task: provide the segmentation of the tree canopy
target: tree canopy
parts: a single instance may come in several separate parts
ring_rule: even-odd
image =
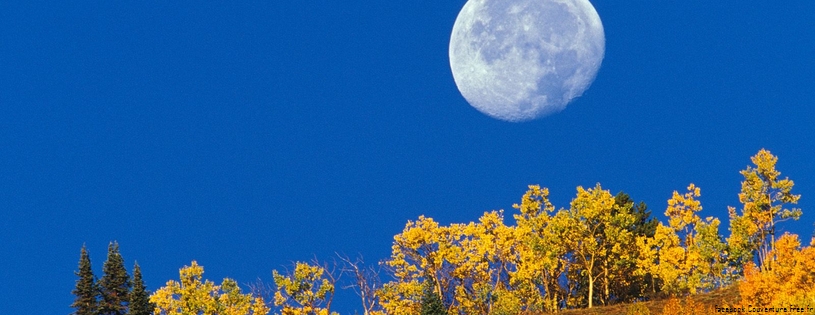
[[[551,202],[549,188],[531,184],[512,209],[511,217],[502,210],[485,211],[476,221],[443,225],[424,215],[407,222],[403,230],[394,236],[390,256],[380,264],[392,276],[384,282],[373,268],[340,255],[343,266],[314,262],[297,262],[287,272],[272,271],[274,286],[268,294],[243,293],[235,280],[226,278],[218,285],[203,278],[203,267],[193,261],[179,270],[180,280],[171,280],[151,295],[144,284],[139,264],[134,265],[132,281],[128,275],[116,241],[110,244],[101,279],[95,280],[86,248],[82,246],[73,303],[77,315],[259,315],[275,311],[283,315],[333,315],[332,302],[338,288],[355,288],[365,315],[512,314],[531,314],[640,301],[662,296],[678,298],[719,289],[737,283],[742,299],[761,304],[805,304],[815,300],[815,239],[803,248],[797,235],[785,233],[776,239],[778,223],[801,218],[802,210],[793,207],[802,196],[791,193],[794,183],[775,169],[778,158],[763,149],[750,159],[754,163],[741,172],[740,210],[729,206],[730,234],[726,239],[720,233],[720,219],[703,215],[702,188],[692,183],[667,195],[663,221],[654,217],[646,204],[621,191],[614,195],[599,183],[589,188],[578,186],[567,207],[558,208]],[[707,312],[670,299],[662,313]],[[634,304],[627,311],[632,314],[649,313],[642,305]],[[350,274],[351,284],[341,285],[342,274]]]

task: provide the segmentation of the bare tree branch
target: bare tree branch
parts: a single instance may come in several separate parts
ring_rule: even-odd
[[[381,266],[366,266],[361,255],[353,259],[346,255],[337,253],[337,255],[342,263],[341,271],[350,275],[352,280],[341,288],[346,289],[353,289],[359,298],[364,311],[364,315],[368,315],[381,307],[377,296],[376,291],[380,289],[382,285],[379,275],[381,271]]]

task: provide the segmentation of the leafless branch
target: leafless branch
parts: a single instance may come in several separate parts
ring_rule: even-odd
[[[341,288],[346,289],[353,289],[359,298],[364,311],[364,315],[368,315],[372,312],[380,307],[376,292],[382,285],[379,275],[381,271],[380,265],[375,266],[366,266],[361,255],[353,259],[346,255],[338,253],[336,254],[342,263],[341,271],[351,276],[352,280]]]
[[[253,282],[245,285],[249,288],[250,293],[254,296],[261,298],[268,304],[273,302],[274,290],[273,286],[265,282],[259,277]]]

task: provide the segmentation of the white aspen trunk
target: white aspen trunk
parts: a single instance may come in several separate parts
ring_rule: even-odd
[[[589,274],[589,287],[588,304],[588,308],[592,308],[593,306],[593,288],[594,280],[593,275],[590,271]]]

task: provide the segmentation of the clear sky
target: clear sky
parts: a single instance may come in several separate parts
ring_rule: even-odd
[[[808,243],[815,220],[815,32],[814,1],[593,1],[606,29],[606,56],[595,83],[562,113],[526,123],[509,123],[489,118],[469,106],[457,90],[449,67],[448,44],[453,22],[465,1],[309,1],[277,0],[230,3],[146,1],[0,1],[0,290],[0,314],[69,314],[80,249],[86,243],[98,276],[110,241],[117,240],[129,269],[137,259],[152,291],[178,276],[178,269],[194,259],[205,267],[207,279],[234,278],[243,284],[259,278],[271,282],[270,272],[300,260],[331,258],[334,252],[363,255],[371,263],[388,257],[393,236],[410,220],[425,214],[443,223],[475,221],[485,210],[510,209],[532,183],[549,187],[556,207],[567,207],[577,185],[592,186],[598,182],[614,193],[622,190],[647,203],[661,219],[670,194],[693,182],[702,188],[703,215],[722,218],[722,234],[727,235],[727,205],[736,206],[742,171],[756,151],[765,147],[780,158],[778,170],[795,181],[805,216],[798,222],[785,222],[780,229],[796,232]],[[360,307],[345,293],[334,302],[335,309],[347,314]]]

